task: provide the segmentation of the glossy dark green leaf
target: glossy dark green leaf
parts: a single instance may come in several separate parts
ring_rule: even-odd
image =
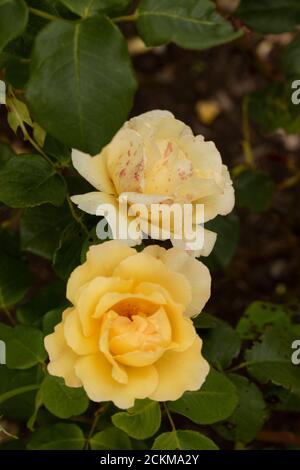
[[[27,447],[30,450],[82,450],[85,444],[85,439],[82,431],[79,426],[72,424],[66,424],[56,424],[52,426],[45,428],[40,429],[34,433],[31,437]]]
[[[218,320],[213,316],[205,312],[203,312],[192,320],[196,329],[208,329],[215,328],[218,324]]]
[[[204,356],[214,367],[223,369],[229,367],[234,358],[238,357],[241,345],[241,341],[237,332],[228,324],[218,319],[217,325],[215,328],[203,331],[201,335],[203,340],[203,347],[202,351]]]
[[[36,367],[25,370],[15,370],[9,369],[5,366],[1,364],[0,369],[0,416],[2,415],[13,420],[27,420],[31,415],[34,409],[35,395],[39,386],[40,379],[40,375]]]
[[[276,410],[286,412],[286,411],[291,412],[295,412],[300,413],[300,389],[293,392],[283,388],[274,386],[267,392],[267,401],[271,403],[272,407]]]
[[[58,246],[62,231],[70,220],[70,213],[66,206],[56,207],[49,204],[44,204],[38,207],[29,208],[23,212],[20,222],[21,249],[25,250],[50,260],[52,260],[54,253]]]
[[[74,13],[82,17],[87,17],[99,12],[112,13],[123,11],[127,6],[129,4],[129,0],[59,0]]]
[[[108,428],[100,432],[93,435],[89,442],[92,450],[128,450],[133,449],[129,438],[126,433],[118,429],[112,427],[108,427]]]
[[[211,370],[204,384],[200,390],[195,392],[185,392],[183,396],[178,400],[173,402],[169,402],[168,406],[170,410],[185,416],[197,424],[211,424],[225,419],[232,414],[238,402],[238,397],[235,387],[226,376],[212,369]]]
[[[10,159],[12,157],[15,155],[9,145],[2,143],[0,143],[0,170],[3,168]]]
[[[152,46],[157,46],[169,42],[173,42],[184,48],[195,49],[204,49],[228,42],[238,37],[242,33],[234,31],[232,25],[216,12],[215,4],[208,0],[185,0],[184,2],[180,0],[142,0],[139,5],[138,12],[137,25],[139,33],[147,45]]]
[[[11,207],[17,208],[21,208],[37,206],[47,202],[58,206],[62,204],[65,198],[66,193],[66,189],[64,184],[60,177],[56,174],[50,164],[39,155],[19,155],[11,158],[0,170],[0,201]]]
[[[2,248],[0,251],[0,308],[7,308],[21,301],[31,284],[33,278],[26,265],[20,258],[16,258],[5,253]]]
[[[291,390],[300,390],[300,381],[299,366],[293,364],[291,356],[293,351],[292,344],[295,339],[293,330],[274,326],[267,329],[260,341],[255,343],[253,347],[246,352],[246,359],[249,363],[248,370],[251,375],[257,380],[263,383],[271,382]]]
[[[39,326],[42,320],[43,315],[48,312],[53,308],[66,305],[67,302],[65,296],[65,292],[66,288],[64,283],[60,281],[54,281],[41,288],[30,300],[23,305],[19,306],[17,310],[17,318],[20,323],[27,325]]]
[[[47,375],[41,386],[40,392],[40,400],[51,413],[60,418],[66,419],[75,416],[83,414],[87,409],[89,402],[89,400],[85,392],[82,388],[71,388],[66,386],[62,378]]]
[[[27,369],[39,363],[43,363],[46,358],[46,352],[44,346],[43,334],[39,329],[27,326],[19,325],[14,328],[10,337],[6,343],[7,351],[7,366],[12,369]]]
[[[237,176],[234,180],[235,193],[236,197],[236,202],[238,206],[247,208],[253,212],[262,212],[267,210],[271,203],[275,188],[275,185],[269,175],[269,174],[259,170],[245,170]]]
[[[6,69],[5,74],[5,80],[9,83],[14,87],[19,89],[24,88],[29,78],[30,68],[30,64],[26,61],[21,58],[15,57],[8,61],[7,61],[5,69]]]
[[[243,316],[239,321],[236,330],[241,338],[245,340],[252,340],[256,338],[265,331],[266,326],[275,325],[284,329],[290,326],[291,322],[283,305],[266,302],[255,301],[246,310]]]
[[[67,146],[53,137],[48,134],[46,137],[43,149],[47,155],[51,157],[58,162],[61,166],[65,167],[70,166],[71,162],[71,149]]]
[[[0,323],[0,340],[4,341],[5,342],[11,335],[13,330],[11,326],[8,325],[1,322]]]
[[[64,279],[67,279],[76,266],[80,264],[80,260],[82,245],[86,237],[86,233],[84,233],[81,227],[76,223],[70,223],[64,230],[61,234],[59,244],[55,252],[53,259],[53,265],[54,269],[59,276]]]
[[[244,377],[235,374],[231,374],[229,377],[238,392],[239,402],[232,415],[225,421],[214,426],[221,436],[229,440],[240,442],[247,443],[253,440],[261,429],[267,417],[266,405],[264,401],[262,393],[254,383],[250,383],[248,379]]]
[[[127,412],[120,412],[113,415],[112,420],[113,424],[125,432],[130,436],[136,439],[145,439],[150,437],[158,431],[161,423],[161,413],[159,403],[148,399],[143,400],[137,400],[133,408],[128,409]]]
[[[60,307],[57,308],[52,310],[51,310],[44,315],[42,325],[44,334],[47,335],[51,334],[54,330],[56,325],[61,322],[62,315],[64,308]]]
[[[206,450],[218,450],[218,448],[214,442],[203,434],[194,431],[182,430],[175,430],[177,431],[167,432],[160,435],[156,438],[153,445],[152,450]]]
[[[252,29],[264,33],[270,33],[277,34],[294,30],[296,25],[300,23],[300,5],[298,0],[241,0],[238,10],[235,13],[244,23]]]
[[[28,10],[26,4],[23,0],[0,0],[0,52],[4,47],[4,46],[17,36],[21,35],[25,28],[28,18]]]
[[[27,97],[31,111],[36,121],[49,133],[67,145],[78,148],[91,154],[96,154],[113,136],[126,119],[131,107],[135,87],[135,83],[125,42],[117,27],[103,16],[95,16],[79,22],[54,21],[38,35],[32,61],[32,73],[27,89]]]

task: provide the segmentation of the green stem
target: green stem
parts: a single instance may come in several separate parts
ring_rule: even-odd
[[[24,136],[30,143],[47,161],[55,170],[56,172],[56,168],[55,166],[51,160],[40,147],[31,136],[27,130],[25,125],[17,109],[14,104],[13,100],[9,100],[9,106],[15,115],[18,121],[18,123],[21,129]],[[16,98],[12,90],[12,88],[9,88],[9,94],[12,98]]]
[[[139,17],[137,9],[133,14],[130,15],[126,15],[118,17],[112,18],[112,21],[116,23],[123,22],[129,22],[134,21]]]
[[[40,10],[32,7],[30,7],[28,8],[31,13],[35,15],[50,21],[61,19],[61,18],[43,11]]]
[[[40,385],[38,384],[30,384],[32,385],[23,386],[9,391],[0,395],[0,404],[18,395],[23,394],[27,392],[32,391],[39,389]]]
[[[88,230],[82,221],[81,217],[77,215],[73,204],[70,198],[70,196],[68,193],[66,197],[69,209],[71,214],[74,219],[81,227],[84,232],[88,235]],[[63,179],[66,185],[66,182],[64,178],[60,175]]]
[[[254,363],[252,362],[254,361],[247,361],[242,363],[241,363],[238,365],[226,370],[226,373],[231,373],[241,369],[246,368]]]
[[[169,420],[172,429],[172,433],[173,431],[175,435],[175,439],[177,444],[177,448],[180,450],[181,450],[181,446],[178,438],[177,433],[176,427],[171,414],[168,408],[166,403],[163,403],[164,408],[167,416]]]
[[[171,414],[168,408],[166,403],[163,403],[164,408],[170,423],[172,430],[172,431],[176,432],[176,427]]]
[[[86,440],[86,444],[85,448],[88,449],[90,440],[93,436],[97,426],[100,418],[109,406],[108,404],[101,406],[94,414],[94,418],[88,436]]]

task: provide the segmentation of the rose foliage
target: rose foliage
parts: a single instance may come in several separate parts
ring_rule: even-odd
[[[256,448],[270,417],[275,419],[277,411],[300,413],[300,367],[292,363],[292,344],[300,335],[297,316],[287,303],[253,298],[248,307],[240,306],[239,318],[224,318],[222,311],[211,314],[209,300],[215,276],[230,280],[234,288],[237,282],[230,268],[239,256],[239,213],[265,213],[266,223],[276,187],[270,175],[254,166],[248,137],[251,118],[262,133],[300,133],[299,116],[290,101],[290,81],[300,76],[300,45],[296,27],[300,22],[298,2],[291,2],[287,8],[281,0],[242,0],[231,16],[210,0],[71,0],[0,0],[0,110],[5,132],[0,133],[0,449],[181,449]],[[159,55],[168,47],[189,51],[215,50],[228,42],[244,48],[245,41],[292,31],[293,43],[281,46],[280,77],[246,97],[243,105],[245,162],[231,169],[213,142],[193,130],[167,110],[154,110],[148,104],[140,115],[130,114],[136,93],[144,84],[138,84],[133,58],[132,37],[142,45],[143,55],[153,50]],[[108,203],[118,210],[118,197],[126,196],[130,204],[191,204],[194,218],[196,204],[204,205],[204,247],[200,250],[190,250],[188,240],[176,238],[176,219],[163,235],[152,240],[100,240],[96,235],[99,204]],[[133,212],[128,218],[147,233],[150,221]],[[200,230],[193,217],[193,227]]]

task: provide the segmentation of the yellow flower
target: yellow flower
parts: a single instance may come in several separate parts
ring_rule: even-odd
[[[156,110],[145,113],[126,122],[108,145],[96,156],[92,157],[76,150],[72,154],[73,165],[81,175],[95,187],[97,191],[72,197],[72,201],[89,214],[96,214],[97,208],[100,204],[108,203],[114,205],[117,211],[117,201],[119,196],[126,195],[129,204],[143,203],[149,206],[153,203],[170,204],[177,203],[181,205],[191,203],[194,210],[197,204],[204,204],[204,222],[208,221],[219,215],[227,215],[234,207],[234,191],[227,167],[223,165],[221,157],[213,142],[206,142],[201,135],[194,136],[191,129],[167,111]],[[217,238],[215,233],[205,230],[204,235],[204,247],[196,255],[209,255]],[[169,238],[175,246],[187,249],[187,239],[177,240],[171,226],[170,231],[164,238]],[[147,231],[147,227],[143,226],[143,231]]]
[[[197,335],[190,317],[200,312],[210,296],[210,273],[204,265],[177,248],[166,250],[158,246],[150,246],[140,253],[118,241],[110,241],[89,248],[86,262],[72,272],[67,285],[67,298],[73,305],[64,311],[62,321],[56,327],[54,333],[45,338],[45,344],[50,359],[48,370],[50,374],[64,378],[69,387],[84,387],[90,399],[97,402],[112,401],[119,407],[125,409],[134,405],[135,399],[150,398],[157,401],[176,400],[187,390],[198,390],[204,382],[209,370],[208,364],[201,354],[202,341]]]

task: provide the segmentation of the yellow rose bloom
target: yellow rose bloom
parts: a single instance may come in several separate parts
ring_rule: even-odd
[[[162,204],[192,204],[194,210],[197,204],[204,205],[204,222],[212,219],[219,215],[227,215],[234,207],[234,191],[227,167],[223,165],[221,157],[213,142],[206,142],[202,135],[194,136],[190,127],[178,120],[169,111],[154,110],[133,118],[125,123],[109,144],[97,155],[93,157],[76,150],[72,154],[73,165],[81,175],[95,187],[97,191],[72,197],[72,201],[81,209],[91,214],[96,214],[98,205],[111,203],[118,211],[118,197],[126,195],[129,204],[142,203],[150,207],[151,203]],[[204,230],[204,247],[195,254],[208,256],[216,240],[216,234],[208,230]],[[165,237],[171,240],[174,246],[186,249],[188,237],[177,240],[171,227]],[[147,233],[147,225],[143,224],[143,232]],[[192,233],[197,229],[196,223]]]
[[[136,399],[150,398],[157,401],[176,400],[186,391],[198,390],[204,382],[209,370],[208,364],[201,354],[202,340],[198,337],[190,317],[199,313],[209,298],[211,281],[209,271],[203,264],[177,248],[166,250],[158,246],[151,246],[139,253],[120,241],[110,241],[90,247],[86,261],[72,272],[67,285],[67,297],[72,305],[64,311],[62,321],[55,328],[54,332],[45,338],[45,346],[50,358],[48,369],[50,374],[64,378],[66,385],[73,387],[84,387],[90,399],[96,402],[111,401],[120,408],[126,409],[132,407]]]

